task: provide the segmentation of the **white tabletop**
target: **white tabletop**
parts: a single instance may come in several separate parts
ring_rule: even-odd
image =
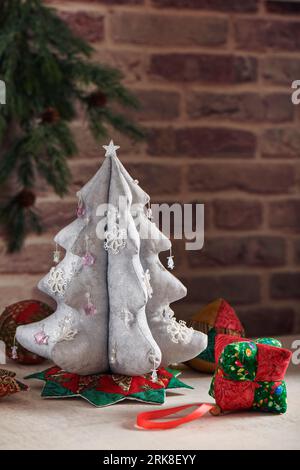
[[[137,413],[147,410],[158,409],[159,407],[129,400],[104,408],[96,408],[80,398],[50,399],[41,399],[40,394],[44,382],[30,379],[30,391],[16,394],[0,400],[0,449],[103,449],[107,450],[128,449],[149,449],[153,450],[170,449],[300,449],[300,404],[299,393],[300,365],[290,365],[286,378],[288,390],[288,412],[283,415],[253,412],[243,412],[214,417],[209,414],[198,420],[175,429],[162,431],[149,431],[137,429],[135,423]],[[184,368],[180,379],[193,386],[195,390],[181,389],[168,391],[164,407],[168,407],[197,402],[213,402],[207,391],[212,377]],[[5,368],[15,371],[20,379],[33,372],[47,368],[48,364],[32,367],[8,363]],[[284,338],[284,345],[290,347],[294,338]]]

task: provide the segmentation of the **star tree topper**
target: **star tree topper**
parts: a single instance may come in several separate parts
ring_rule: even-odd
[[[103,145],[103,148],[106,150],[105,157],[117,157],[117,150],[121,147],[114,144],[112,139],[109,144],[110,145]]]

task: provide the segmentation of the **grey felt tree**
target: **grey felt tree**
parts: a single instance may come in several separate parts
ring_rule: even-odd
[[[207,336],[188,327],[182,322],[177,322],[169,305],[186,295],[186,288],[159,261],[159,252],[171,249],[171,243],[150,220],[147,208],[150,198],[130,176],[116,156],[117,147],[111,142],[106,148],[106,157],[99,171],[77,194],[78,198],[77,219],[58,233],[55,239],[56,244],[66,250],[65,258],[59,263],[60,253],[56,247],[53,258],[58,264],[39,282],[39,288],[57,301],[57,310],[44,321],[18,327],[16,335],[17,341],[27,349],[51,360],[64,370],[82,375],[109,372],[133,376],[152,372],[155,381],[157,367],[193,358],[206,348]]]

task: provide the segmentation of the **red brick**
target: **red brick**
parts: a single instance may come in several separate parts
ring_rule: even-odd
[[[271,297],[274,299],[300,299],[300,288],[299,290],[300,282],[300,272],[286,272],[282,273],[277,273],[273,274],[271,278],[270,287]]]
[[[173,53],[171,54],[154,54],[151,58],[149,68],[149,74],[155,78],[165,79],[171,82],[190,82],[224,84],[229,84],[255,82],[257,77],[257,63],[255,58],[229,55],[197,54],[192,54],[188,53],[184,54]]]
[[[288,335],[294,333],[295,313],[293,308],[286,307],[276,308],[263,306],[258,308],[257,307],[244,310],[239,310],[239,317],[244,327],[248,337],[254,337],[274,335],[274,336],[281,335]]]
[[[143,48],[139,51],[135,50],[126,50],[107,48],[103,46],[93,54],[93,60],[97,62],[104,63],[118,69],[126,78],[126,83],[130,85],[142,82],[144,77],[144,73],[146,68],[148,57]]]
[[[38,273],[46,273],[50,268],[53,263],[53,257],[54,243],[44,242],[39,243],[27,242],[20,253],[8,254],[1,253],[0,258],[0,273],[18,274],[23,273],[33,274]]]
[[[146,45],[167,47],[170,46],[220,46],[226,43],[227,39],[228,26],[226,19],[209,17],[204,18],[180,16],[171,15],[167,16],[153,13],[116,12],[112,18],[112,37],[115,42],[127,43],[139,45]]]
[[[280,266],[285,264],[285,243],[284,238],[267,236],[253,236],[251,237],[230,237],[214,238],[206,239],[202,250],[198,252],[187,251],[186,254],[189,264],[192,268],[206,267],[239,266]]]
[[[300,157],[300,132],[299,128],[276,128],[265,130],[262,135],[262,139],[261,152],[264,157],[281,158],[291,158]]]
[[[99,142],[92,135],[88,126],[83,118],[82,120],[78,120],[72,124],[71,129],[77,145],[77,157],[86,161],[93,160],[90,164],[95,165],[95,159],[99,168],[104,155],[104,151],[102,147],[103,144],[107,144],[107,138],[103,139]],[[134,142],[128,137],[114,130],[113,135],[114,142],[115,140],[121,148],[119,154],[122,156],[130,154],[137,155],[141,153],[143,143],[139,142]]]
[[[73,12],[65,11],[60,11],[60,17],[65,21],[66,21],[71,28],[74,33],[89,42],[98,42],[103,40],[104,36],[104,16],[94,13],[89,13],[82,11]]]
[[[234,230],[253,230],[261,227],[262,219],[262,205],[257,201],[247,201],[236,199],[234,200],[218,200],[214,202],[214,218],[216,227],[221,229]]]
[[[148,146],[149,153],[152,155],[163,155],[175,157],[185,156],[203,158],[201,157],[241,158],[250,158],[254,156],[256,148],[256,139],[255,135],[248,131],[225,128],[213,128],[197,127],[176,129],[168,127],[169,128],[156,128],[149,131]]]
[[[182,177],[181,166],[173,166],[161,164],[155,164],[149,161],[145,163],[123,162],[126,168],[133,178],[139,180],[140,184],[144,190],[153,196],[175,194],[179,192],[182,181]],[[99,167],[98,163],[94,165],[81,163],[72,166],[73,184],[70,192],[74,193],[80,189],[96,172]]]
[[[99,143],[96,142],[87,126],[83,124],[83,120],[78,122],[72,123],[71,128],[76,143],[77,149],[77,157],[81,158],[90,159],[95,159],[102,155],[101,147]]]
[[[231,304],[251,304],[260,301],[260,280],[258,276],[254,275],[248,275],[238,274],[236,275],[208,276],[202,276],[191,278],[185,278],[181,281],[187,286],[188,292],[185,302],[207,303],[218,298],[224,298]]]
[[[55,233],[67,225],[71,222],[76,218],[76,209],[77,203],[74,197],[74,201],[59,200],[55,201],[51,201],[40,199],[37,203],[37,208],[42,218],[45,229],[51,233]]]
[[[299,218],[300,210],[300,200],[296,199],[286,200],[278,201],[270,203],[269,210],[269,220],[271,228],[280,228],[289,229],[296,232],[300,232],[300,216]]]
[[[173,92],[154,90],[134,90],[135,96],[139,99],[140,103],[140,108],[136,114],[136,119],[143,121],[157,121],[164,120],[162,121],[172,120],[176,119],[179,115],[180,98],[178,92]]]
[[[286,164],[278,164],[274,165],[254,163],[245,163],[242,165],[231,163],[218,163],[218,165],[214,164],[199,164],[189,165],[188,182],[190,191],[204,191],[237,190],[253,193],[272,194],[290,192],[295,182],[295,172],[293,166]]]
[[[300,264],[300,239],[296,240],[294,244],[295,254],[295,262],[298,264]]]
[[[102,4],[111,6],[116,5],[140,5],[144,4],[144,0],[85,0],[84,4],[85,3],[92,4]],[[60,5],[63,3],[74,3],[74,0],[45,0],[45,3],[55,4],[59,4]]]
[[[159,229],[165,233],[165,235],[182,245],[184,250],[186,249],[185,243],[189,241],[187,231],[188,229],[192,229],[194,233],[197,229],[199,233],[203,226],[200,227],[201,220],[199,218],[200,209],[195,206],[204,205],[204,224],[205,230],[209,228],[210,224],[210,201],[200,200],[187,201],[183,203],[180,200],[179,192],[181,188],[178,188],[177,193],[171,200],[169,196],[167,201],[154,195],[151,201],[152,205],[154,218],[153,219]],[[176,227],[172,212],[171,212],[169,233],[166,232],[167,227],[163,227],[162,223],[163,219],[161,211],[156,215],[154,204],[163,205],[167,204],[170,210],[175,203],[176,205],[173,210],[173,213],[176,212],[177,207],[180,206],[182,218],[178,223],[176,220]],[[198,225],[196,227],[196,216],[198,217],[197,222]],[[184,257],[186,257],[186,252],[184,251]],[[176,232],[177,230],[177,238],[175,238]],[[185,227],[185,220],[187,224]],[[187,205],[190,207],[185,207]],[[150,196],[151,192],[149,192]]]
[[[150,162],[140,163],[124,162],[126,168],[133,178],[139,180],[142,188],[152,196],[175,194],[180,190],[182,180],[181,167],[161,164],[154,164]],[[77,164],[72,166],[73,184],[70,192],[74,193],[80,189],[96,172],[99,166],[98,164],[85,164]]]
[[[162,8],[169,8],[167,7],[176,8],[198,9],[203,10],[211,10],[223,12],[238,12],[253,13],[257,11],[258,0],[232,0],[228,1],[224,0],[152,0],[153,5]]]
[[[110,5],[139,5],[144,4],[144,0],[87,0],[92,3],[96,3]]]
[[[286,51],[298,51],[300,46],[300,23],[296,21],[264,20],[240,19],[235,21],[235,41],[238,48],[246,50],[252,50],[263,51],[271,49],[271,50]]]
[[[144,0],[87,0],[93,3],[102,3],[108,5],[139,5],[144,4]]]
[[[69,192],[71,195],[75,195],[77,191],[81,189],[93,176],[99,168],[102,162],[96,161],[91,161],[87,160],[86,162],[82,163],[72,162],[71,165],[72,181],[71,186]]]
[[[162,195],[177,194],[180,190],[182,179],[181,166],[162,165],[149,163],[126,163],[126,168],[133,178],[139,180],[141,187],[151,195]]]
[[[273,13],[277,13],[281,15],[287,14],[290,15],[300,13],[300,4],[294,1],[286,1],[282,2],[284,1],[278,2],[270,1],[266,1],[266,8],[267,12]]]
[[[292,81],[300,77],[300,61],[297,56],[292,58],[278,57],[267,57],[261,60],[261,75],[263,79],[266,83],[282,85],[287,85],[290,89]]]
[[[218,93],[196,92],[191,92],[187,99],[187,111],[190,117],[194,119],[211,119],[216,120],[223,119],[231,121],[246,122],[279,122],[292,121],[295,108],[290,99],[290,94],[280,93],[272,93],[265,95],[261,95],[254,93]]]

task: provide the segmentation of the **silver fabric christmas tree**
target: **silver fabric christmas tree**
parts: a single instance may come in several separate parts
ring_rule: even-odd
[[[133,376],[152,372],[154,381],[158,367],[191,359],[200,353],[207,345],[207,336],[186,326],[184,322],[177,322],[169,304],[186,296],[186,287],[160,263],[159,252],[171,249],[170,242],[149,218],[149,197],[130,176],[115,154],[117,147],[111,142],[106,148],[106,157],[99,171],[78,193],[77,219],[58,233],[55,238],[56,246],[53,259],[59,263],[39,282],[39,288],[57,301],[57,311],[45,320],[17,328],[16,340],[27,349],[39,355],[50,359],[63,370],[83,375],[108,372]],[[58,246],[67,251],[61,263]]]

